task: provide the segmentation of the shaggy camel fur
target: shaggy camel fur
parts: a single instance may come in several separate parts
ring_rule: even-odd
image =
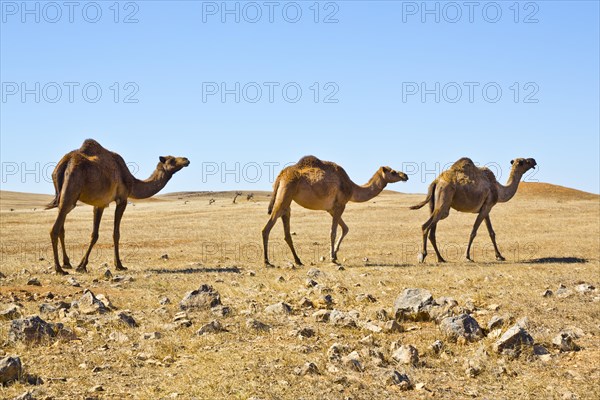
[[[81,201],[94,207],[94,221],[90,244],[81,262],[77,268],[77,272],[87,272],[86,268],[91,250],[98,239],[98,233],[103,211],[112,201],[116,202],[114,229],[114,262],[117,270],[125,270],[119,256],[120,222],[127,205],[127,198],[141,199],[150,197],[159,192],[176,172],[190,164],[187,158],[174,157],[170,156],[160,157],[156,169],[146,181],[140,181],[133,176],[121,156],[104,148],[96,141],[89,139],[84,141],[80,149],[69,152],[59,162],[52,174],[56,194],[54,199],[45,209],[59,208],[58,216],[50,232],[56,273],[66,275],[64,268],[71,268],[64,241],[65,232],[64,225],[67,214],[76,206],[77,201]],[[60,239],[63,252],[63,267],[59,263],[57,239]]]
[[[470,254],[471,246],[481,223],[485,220],[488,231],[495,250],[496,260],[505,261],[497,246],[489,214],[493,206],[500,202],[507,202],[513,197],[517,190],[520,181],[524,173],[536,166],[536,161],[532,158],[519,158],[511,161],[512,166],[506,187],[496,181],[494,174],[486,167],[479,168],[468,158],[461,158],[453,164],[451,168],[441,173],[430,185],[426,199],[422,202],[409,208],[418,209],[429,203],[430,217],[422,226],[423,251],[419,256],[419,262],[424,262],[427,252],[427,239],[428,235],[439,262],[445,262],[437,247],[435,234],[437,223],[448,216],[451,207],[458,211],[478,214],[470,236],[465,256],[468,261],[472,261]]]
[[[393,170],[388,167],[380,167],[367,184],[360,186],[353,182],[342,167],[332,162],[322,161],[313,156],[305,156],[297,164],[288,167],[281,171],[274,184],[274,189],[268,211],[271,216],[262,232],[264,252],[264,262],[266,266],[271,266],[268,256],[268,240],[270,232],[279,217],[283,220],[285,240],[290,248],[296,264],[302,265],[293,245],[290,229],[291,201],[294,201],[306,209],[327,211],[333,218],[331,232],[331,260],[336,263],[338,250],[343,239],[347,234],[349,229],[342,219],[342,214],[348,201],[357,202],[365,202],[375,197],[390,183],[409,180],[406,174]],[[337,225],[341,227],[342,233],[336,244]]]

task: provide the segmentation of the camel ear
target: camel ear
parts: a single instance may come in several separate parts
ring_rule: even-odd
[[[160,155],[159,160],[161,163],[165,163],[166,162],[166,158],[162,156],[161,157]]]
[[[514,162],[514,160],[511,160],[510,162],[511,166]]]

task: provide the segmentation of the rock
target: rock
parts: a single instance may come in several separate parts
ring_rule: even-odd
[[[165,306],[163,305],[167,305],[171,303],[171,300],[167,297],[163,297],[159,300],[159,304]]]
[[[56,337],[62,328],[62,324],[54,324],[48,323],[40,318],[39,316],[33,316],[28,318],[12,320],[8,336],[9,340],[15,342],[19,341],[30,342],[34,342],[38,343],[43,340]]]
[[[45,303],[43,303],[39,305],[39,310],[41,314],[50,314],[55,312],[58,311],[58,308],[51,304]]]
[[[553,291],[549,289],[547,289],[542,293],[542,297],[547,297],[545,298],[553,296]]]
[[[246,322],[247,329],[248,328],[256,331],[260,331],[267,332],[271,330],[271,326],[254,319],[248,319]]]
[[[89,393],[98,392],[103,392],[105,390],[102,385],[97,385],[88,390]]]
[[[410,345],[402,345],[392,353],[392,358],[401,364],[406,364],[414,366],[418,364],[419,360],[419,355],[417,350],[414,346]]]
[[[488,321],[487,328],[490,331],[499,328],[503,326],[505,322],[504,318],[503,318],[499,316],[495,315]]]
[[[329,322],[335,326],[347,328],[356,328],[357,326],[356,321],[351,317],[350,313],[346,313],[335,309],[330,312],[329,318]]]
[[[426,320],[430,318],[428,312],[434,303],[432,295],[429,291],[422,289],[409,288],[404,290],[400,296],[395,299],[393,312],[396,318],[409,319],[417,321],[420,320]]]
[[[359,294],[358,296],[357,294],[356,301],[359,302],[368,302],[373,303],[377,302],[376,298],[373,296],[369,294]]]
[[[41,284],[37,278],[36,277],[32,277],[34,278],[30,278],[27,282],[27,285],[34,286],[41,286]]]
[[[111,332],[109,336],[109,340],[112,341],[119,343],[124,343],[129,341],[129,337],[126,335],[120,332]]]
[[[346,356],[341,358],[341,361],[344,366],[358,372],[364,372],[364,368],[360,360],[360,355],[355,351]]]
[[[313,302],[309,299],[305,297],[304,297],[299,301],[298,306],[301,308],[314,308],[314,306]]]
[[[10,304],[7,308],[1,311],[0,312],[0,320],[9,321],[7,320],[12,320],[18,318],[21,314],[18,306],[14,304]]]
[[[461,337],[470,342],[480,340],[484,336],[483,332],[475,319],[467,314],[462,314],[457,316],[444,318],[440,324],[440,330],[450,339],[454,341]]]
[[[0,360],[0,385],[5,385],[11,382],[19,380],[22,374],[22,366],[20,358],[16,356],[12,357],[10,356],[4,358]]]
[[[528,332],[523,327],[518,324],[516,324],[505,332],[498,341],[495,342],[493,346],[494,350],[499,353],[503,353],[511,355],[518,355],[523,346],[533,346],[534,340]]]
[[[318,368],[315,363],[310,362],[306,362],[302,367],[297,369],[296,373],[301,376],[308,375],[320,375],[319,369]]]
[[[80,284],[74,277],[70,276],[67,280],[67,281],[71,286],[75,287],[79,287],[81,286]]]
[[[80,311],[84,314],[89,315],[98,313],[103,314],[109,311],[106,305],[91,292],[90,290],[86,289],[83,295],[78,302],[77,305]]]
[[[385,323],[385,324],[383,328],[383,331],[387,333],[399,333],[403,332],[402,326],[397,322],[394,320],[390,320]]]
[[[160,332],[156,331],[152,332],[148,332],[141,335],[143,336],[141,336],[143,340],[157,340],[162,338],[162,334]]]
[[[313,268],[312,268],[307,271],[307,276],[311,278],[316,278],[322,275],[322,273],[319,269]]]
[[[544,346],[540,345],[534,345],[533,350],[534,355],[535,355],[541,360],[545,362],[550,361],[551,359],[551,355],[547,349]]]
[[[165,260],[169,260],[169,255],[165,253],[166,254],[161,255],[161,259],[167,261]]]
[[[103,275],[104,279],[106,280],[110,280],[113,278],[113,274],[112,273],[108,268]]]
[[[571,296],[572,295],[572,291],[568,289],[565,285],[561,283],[556,291],[556,296],[559,298],[566,298]]]
[[[32,394],[32,393],[28,391],[14,398],[13,400],[35,400],[35,398]]]
[[[200,310],[206,310],[221,305],[220,295],[213,287],[203,284],[196,290],[187,293],[180,303],[180,308],[183,310],[195,309]]]
[[[375,333],[379,333],[383,331],[383,328],[369,321],[364,323],[361,326],[362,328],[370,331]]]
[[[230,314],[231,312],[231,308],[227,306],[220,305],[215,307],[214,306],[211,310],[211,313],[214,315],[221,317],[224,317]]]
[[[288,304],[284,302],[280,302],[271,305],[265,308],[265,313],[270,314],[288,315],[292,313],[292,307]]]
[[[317,286],[318,284],[317,282],[312,279],[307,279],[305,283],[305,286],[308,288],[312,288]]]
[[[595,290],[595,288],[593,285],[585,283],[584,283],[577,285],[575,288],[576,291],[580,293],[587,293],[591,292]]]
[[[328,310],[318,310],[312,314],[312,317],[318,322],[328,322],[332,311]]]
[[[314,336],[315,332],[313,328],[308,327],[304,327],[304,328],[292,330],[290,333],[290,336],[295,336],[303,338],[309,338]]]
[[[328,349],[327,353],[328,359],[331,361],[340,361],[343,353],[348,351],[348,347],[339,343],[335,343]]]
[[[438,340],[436,340],[431,346],[430,344],[430,349],[431,349],[433,353],[437,355],[440,354],[443,349],[444,346],[442,341]]]
[[[6,275],[1,272],[0,273],[0,279],[5,279],[6,277]]]
[[[558,349],[562,352],[577,351],[581,348],[573,341],[574,337],[568,332],[563,331],[556,336],[552,340],[552,344]]]
[[[214,333],[227,332],[227,329],[224,328],[218,320],[214,320],[210,322],[201,327],[196,333],[197,335],[214,334]]]
[[[130,327],[134,328],[139,326],[135,320],[131,315],[124,311],[117,313],[117,318],[119,321],[124,323]]]
[[[115,275],[111,280],[111,282],[117,283],[121,282],[126,283],[130,283],[135,281],[135,280],[132,276],[126,275]]]
[[[387,374],[386,380],[386,384],[399,386],[400,390],[410,390],[413,386],[409,378],[406,374],[402,374],[394,370]]]

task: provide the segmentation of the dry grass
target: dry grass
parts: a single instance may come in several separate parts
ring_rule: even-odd
[[[123,260],[135,282],[116,285],[101,278],[105,262],[112,266],[112,208],[105,212],[99,241],[92,255],[88,275],[74,274],[82,288],[71,287],[66,279],[52,274],[49,230],[57,212],[40,210],[49,197],[1,192],[1,269],[8,279],[0,280],[0,309],[12,302],[11,291],[24,307],[24,315],[37,314],[44,294],[50,291],[66,302],[78,299],[84,287],[108,296],[117,308],[130,310],[141,327],[132,329],[116,323],[112,314],[89,320],[83,317],[61,321],[76,333],[80,340],[34,345],[3,343],[0,353],[20,355],[27,372],[41,376],[46,382],[38,388],[40,398],[83,399],[96,384],[106,389],[92,395],[101,398],[157,399],[174,397],[208,399],[230,398],[293,399],[383,399],[407,396],[413,398],[562,398],[570,392],[582,399],[600,398],[600,303],[590,295],[575,294],[567,298],[542,298],[541,293],[562,283],[571,288],[582,281],[600,287],[600,212],[598,196],[529,184],[508,204],[499,204],[492,212],[492,220],[506,263],[497,263],[484,226],[476,239],[473,265],[461,261],[474,216],[455,212],[438,226],[438,241],[449,263],[437,266],[431,252],[426,265],[416,265],[421,223],[426,219],[426,210],[410,211],[406,208],[424,197],[387,192],[369,203],[348,205],[344,218],[351,230],[340,251],[345,271],[318,259],[328,255],[330,216],[293,206],[292,217],[294,240],[306,267],[297,270],[285,267],[292,256],[284,243],[280,222],[271,234],[272,261],[282,268],[263,269],[260,232],[266,220],[267,194],[255,193],[255,203],[242,198],[232,205],[233,193],[176,194],[127,207],[121,232]],[[462,304],[471,299],[480,310],[474,317],[484,326],[494,313],[485,308],[498,303],[500,316],[529,317],[536,342],[546,344],[563,328],[576,325],[586,333],[578,342],[584,350],[574,353],[555,353],[548,363],[525,355],[513,360],[492,353],[493,338],[473,344],[447,343],[433,322],[403,323],[409,332],[373,335],[390,364],[385,368],[374,367],[366,360],[363,374],[343,369],[335,373],[327,371],[327,348],[339,341],[358,351],[368,346],[358,341],[371,332],[361,329],[341,329],[313,321],[311,312],[296,305],[303,296],[317,301],[323,294],[305,289],[308,268],[319,268],[324,274],[315,280],[330,288],[337,310],[358,310],[361,320],[374,319],[378,309],[391,310],[395,298],[406,287],[428,288],[435,297],[452,296]],[[200,326],[216,317],[209,312],[190,313],[193,327],[170,331],[163,326],[171,321],[185,293],[207,283],[219,290],[224,304],[233,308],[230,316],[219,318],[230,332],[199,337],[194,334]],[[66,225],[68,250],[75,265],[86,248],[92,225],[91,207],[81,205],[70,214]],[[416,346],[424,364],[418,368],[397,365],[389,358],[389,346],[395,341]],[[382,373],[390,368],[407,373],[414,383],[425,383],[425,389],[406,393],[386,384]],[[472,379],[465,374],[464,362],[483,345],[491,353],[480,375]],[[290,317],[263,314],[264,307],[283,300],[295,307]],[[0,398],[11,398],[35,387],[19,383],[0,389]],[[270,333],[255,333],[245,326],[249,316],[274,326]],[[292,371],[310,360],[318,366],[322,375],[298,376]],[[289,335],[291,329],[312,326],[318,335],[303,340]],[[443,357],[434,356],[427,347],[438,338],[447,344]],[[357,302],[356,295],[368,292],[378,300],[374,303]],[[117,330],[130,338],[122,343],[111,341],[108,336]],[[142,340],[142,332],[162,332],[160,340]],[[25,286],[30,276],[37,276],[43,286]],[[173,303],[161,310],[159,298],[167,295]],[[0,339],[6,338],[8,322],[0,322]],[[502,365],[508,373],[498,373]],[[167,252],[169,260],[160,259]]]

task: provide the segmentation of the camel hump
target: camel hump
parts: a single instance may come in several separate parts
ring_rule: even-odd
[[[107,151],[104,147],[103,147],[96,141],[92,139],[86,139],[83,143],[79,150],[82,153],[88,156],[94,156]]]
[[[325,163],[321,160],[314,156],[310,155],[302,157],[298,162],[297,165],[299,167],[308,167],[323,168],[323,167]]]
[[[452,165],[451,169],[462,169],[475,167],[475,163],[469,158],[467,157],[463,157],[458,160]]]

